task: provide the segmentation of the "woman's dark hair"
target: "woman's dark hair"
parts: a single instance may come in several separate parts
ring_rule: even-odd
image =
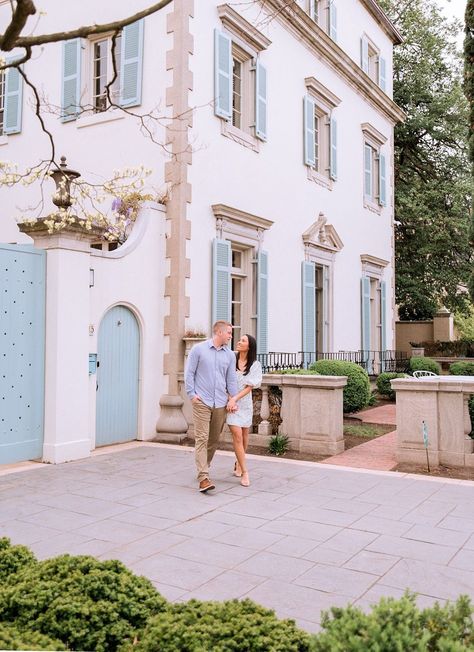
[[[255,338],[251,335],[245,334],[248,339],[249,344],[249,348],[247,354],[247,361],[245,370],[244,375],[248,374],[252,365],[257,359],[257,343]],[[236,354],[236,365],[238,369],[239,357],[240,353],[238,351]]]

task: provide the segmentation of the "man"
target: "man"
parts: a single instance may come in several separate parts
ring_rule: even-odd
[[[195,437],[195,458],[200,492],[204,493],[216,488],[209,478],[209,465],[213,458],[226,417],[227,408],[232,411],[236,409],[235,401],[229,400],[238,393],[235,356],[228,346],[232,336],[232,325],[225,321],[217,321],[213,327],[213,335],[211,339],[194,346],[189,355],[185,375],[186,392],[192,402]]]

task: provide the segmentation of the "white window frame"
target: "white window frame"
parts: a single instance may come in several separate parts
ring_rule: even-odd
[[[0,127],[0,138],[4,138],[6,136],[4,132],[5,110],[6,83],[6,70],[1,70],[0,73],[0,114],[1,118]]]
[[[363,123],[361,126],[363,137],[362,160],[362,168],[363,172],[362,177],[363,199],[364,207],[373,212],[380,214],[383,207],[380,203],[380,173],[380,157],[381,149],[388,139],[385,136],[369,123]],[[366,152],[370,147],[371,155],[371,169],[370,184],[371,186],[370,193],[366,193]]]
[[[370,350],[378,351],[382,350],[382,293],[381,286],[384,279],[384,274],[385,268],[389,265],[389,261],[367,254],[360,255],[362,270],[362,275],[368,277],[370,281],[370,299],[371,303],[370,312],[370,317],[371,321],[370,328],[371,335]],[[373,371],[378,374],[382,370],[377,367]]]
[[[99,115],[110,111],[110,105],[106,105],[103,109],[97,110],[94,106],[94,80],[95,76],[94,63],[94,51],[96,44],[102,41],[107,41],[107,49],[106,47],[107,57],[106,61],[107,69],[107,83],[109,83],[113,76],[112,47],[112,33],[108,33],[88,38],[86,42],[86,64],[85,68],[87,75],[83,84],[83,90],[86,101],[86,106],[88,110],[84,113],[87,115]],[[119,104],[120,94],[120,73],[121,63],[120,58],[116,57],[117,78],[111,90],[112,97],[117,105]],[[122,54],[122,47],[120,47],[120,57]],[[122,42],[123,36],[121,32],[120,37]]]

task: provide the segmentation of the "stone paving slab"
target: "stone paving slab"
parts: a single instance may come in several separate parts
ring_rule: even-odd
[[[251,598],[275,610],[280,617],[291,617],[309,631],[318,631],[322,609],[353,603],[366,609],[383,596],[399,597],[406,588],[419,592],[419,606],[456,598],[462,592],[474,597],[474,482],[347,468],[307,462],[248,457],[252,485],[247,491],[232,474],[232,455],[219,451],[212,464],[212,477],[218,488],[204,496],[197,491],[192,449],[157,444],[137,443],[103,450],[86,460],[60,465],[23,465],[20,472],[0,470],[0,536],[9,536],[14,543],[28,544],[41,559],[62,553],[95,555],[103,559],[118,558],[136,572],[147,576],[168,600],[181,601],[193,597],[203,599]]]

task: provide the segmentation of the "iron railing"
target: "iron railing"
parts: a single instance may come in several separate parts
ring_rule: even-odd
[[[393,350],[376,351],[360,350],[358,351],[318,352],[271,352],[264,354],[258,354],[258,358],[262,365],[264,373],[274,372],[282,370],[301,369],[307,368],[312,363],[319,360],[336,360],[352,362],[359,365],[371,375],[376,375],[384,371],[389,372],[406,373],[409,368],[409,355],[404,352]]]

